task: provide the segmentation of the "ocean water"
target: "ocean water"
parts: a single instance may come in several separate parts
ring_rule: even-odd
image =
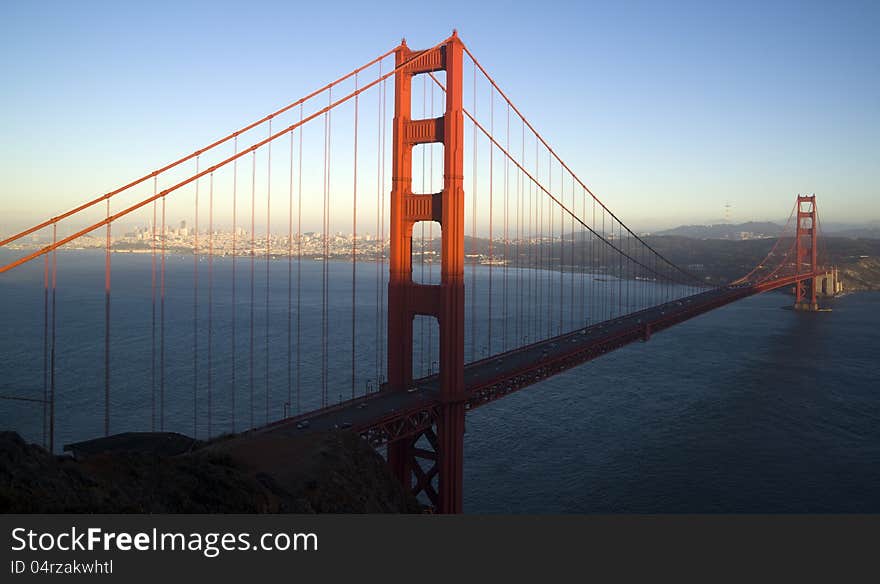
[[[465,511],[479,513],[713,512],[880,512],[880,399],[876,359],[880,294],[853,294],[832,301],[833,312],[803,314],[783,309],[792,298],[776,293],[746,299],[690,321],[468,414],[465,439]],[[161,372],[161,343],[153,345],[152,270],[149,255],[113,254],[110,432],[159,428],[205,437],[214,434],[278,419],[286,411],[307,410],[374,389],[385,359],[375,347],[385,345],[375,312],[387,275],[372,264],[358,264],[355,382],[351,382],[351,263],[328,264],[329,298],[327,370],[322,370],[321,262],[303,260],[300,302],[287,294],[288,275],[296,281],[297,267],[281,260],[255,264],[252,318],[250,259],[238,259],[233,306],[231,260],[215,260],[211,316],[214,334],[208,335],[207,261],[199,263],[198,313],[193,302],[193,257],[168,256],[166,275],[164,377]],[[56,372],[56,447],[104,433],[104,304],[103,255],[95,252],[59,253]],[[44,327],[43,262],[37,262],[0,276],[0,315],[6,331],[0,342],[0,395],[41,398],[44,388]],[[508,290],[511,315],[523,304],[523,321],[508,324],[507,343],[516,344],[516,335],[547,336],[558,325],[536,317],[559,297],[554,272],[529,273],[536,286]],[[494,271],[492,342],[486,326],[488,268],[480,267],[472,274],[478,293],[473,308],[480,324],[467,332],[466,359],[503,350],[501,269]],[[43,440],[42,407],[35,402],[0,400],[0,428],[15,429],[37,444]],[[437,359],[437,329],[429,322],[415,322],[414,374],[428,374]],[[636,307],[619,305],[623,284],[605,277],[592,286],[593,318]],[[575,327],[578,315],[565,313],[563,327]],[[161,313],[157,303],[156,334],[160,331]],[[571,288],[561,287],[563,305]],[[295,343],[298,319],[301,343]]]
[[[880,513],[880,363],[877,359],[880,323],[880,293],[851,294],[832,301],[833,312],[807,314],[781,309],[792,301],[789,295],[771,293],[742,300],[653,336],[648,343],[634,344],[478,410],[468,417],[465,464],[465,510],[469,512],[528,513],[706,513]]]

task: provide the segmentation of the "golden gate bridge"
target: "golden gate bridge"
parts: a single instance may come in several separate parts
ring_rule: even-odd
[[[816,197],[798,196],[788,223],[765,260],[731,285],[713,287],[658,252],[608,208],[568,166],[454,33],[427,50],[412,50],[404,42],[314,92],[151,173],[0,241],[0,247],[17,256],[0,267],[0,275],[28,266],[41,271],[41,305],[27,321],[41,331],[41,347],[3,365],[7,373],[39,380],[33,392],[2,396],[41,404],[44,445],[55,451],[55,429],[67,416],[56,408],[57,395],[77,380],[61,375],[59,355],[72,348],[62,340],[58,298],[65,294],[64,252],[95,232],[103,238],[102,315],[90,323],[92,400],[103,405],[103,435],[131,429],[166,431],[167,412],[191,406],[193,438],[243,432],[284,436],[346,427],[386,451],[388,464],[399,481],[441,513],[461,512],[465,413],[546,378],[728,303],[769,290],[794,287],[796,309],[817,310],[815,278],[823,272]],[[121,318],[113,286],[113,230],[128,220],[149,224],[142,251],[150,257],[142,272],[150,313],[136,336],[113,322]],[[187,347],[170,349],[168,314],[184,302],[170,291],[168,263],[181,252],[169,234],[171,213],[193,217],[191,279],[172,282],[189,290],[191,337]],[[117,352],[143,356],[139,382],[149,389],[149,410],[138,424],[116,424],[116,388],[122,369]],[[170,360],[182,353],[192,356],[187,377],[169,376]],[[218,295],[218,274],[226,279],[230,297]],[[217,228],[231,216],[232,230],[224,235]],[[36,238],[44,243],[32,250],[24,244]],[[351,273],[340,278],[340,259]],[[321,222],[317,233],[302,228]],[[332,234],[347,228],[347,238]]]

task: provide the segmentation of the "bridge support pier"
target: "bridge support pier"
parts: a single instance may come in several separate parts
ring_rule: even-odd
[[[795,302],[794,309],[798,311],[816,312],[819,311],[819,306],[817,302],[801,301],[803,302]]]
[[[439,499],[437,507],[442,512],[448,512],[461,513],[463,505],[463,444],[465,417],[465,411],[463,402],[454,402],[443,405],[441,419],[438,425],[439,433],[439,458],[438,462],[439,476]]]
[[[423,493],[439,513],[459,513],[462,509],[462,475],[464,420],[464,233],[462,68],[463,45],[454,31],[442,46],[434,50],[416,51],[409,49],[404,41],[396,50],[395,101],[390,231],[390,272],[388,304],[388,391],[404,391],[412,387],[413,320],[416,315],[432,316],[438,320],[440,336],[439,374],[442,409],[434,430],[427,430],[413,439],[401,440],[388,445],[388,464],[397,478],[417,495]],[[412,279],[412,229],[418,221],[436,221],[441,225],[441,283],[437,285],[416,284]],[[412,150],[415,144],[442,143],[444,148],[444,188],[440,194],[414,194],[412,182]],[[446,71],[446,106],[444,115],[435,119],[411,120],[412,76],[434,72]],[[419,461],[428,461],[427,471]],[[437,488],[432,485],[436,476]]]

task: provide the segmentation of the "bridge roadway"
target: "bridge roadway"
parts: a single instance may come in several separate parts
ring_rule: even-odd
[[[724,305],[762,291],[747,283],[713,289],[594,325],[465,365],[465,409],[472,409],[635,341],[648,339],[654,333]],[[440,413],[441,401],[438,375],[414,380],[409,392],[384,390],[328,407],[288,418],[254,430],[257,434],[292,435],[336,429],[349,429],[360,433],[375,446],[417,434],[431,425]]]

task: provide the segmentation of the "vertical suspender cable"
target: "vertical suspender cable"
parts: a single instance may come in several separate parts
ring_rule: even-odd
[[[593,251],[593,234],[590,229],[595,230],[595,221],[594,217],[590,219],[590,228],[584,228],[582,231],[582,251],[581,256],[583,268],[581,278],[582,278],[581,293],[582,299],[581,322],[581,326],[588,326],[593,324],[593,281],[595,277],[595,267]],[[585,189],[581,188],[582,203],[585,222],[588,216],[587,209],[587,201]]]
[[[649,283],[652,279],[644,266],[651,262],[654,258],[650,255],[645,247],[641,245],[642,253],[642,261],[639,270],[642,276],[643,288],[642,303],[644,308],[654,304],[651,301],[651,294],[653,293],[653,289],[649,287]]]
[[[209,179],[209,201],[208,252],[208,309],[207,362],[207,436],[209,440],[212,436],[213,392],[213,271],[214,249],[213,206],[214,180],[214,173],[212,172]]]
[[[434,182],[434,142],[428,144],[429,154],[429,183],[432,193]],[[433,221],[428,221],[428,244],[429,250],[433,251]],[[433,334],[430,329],[427,340],[429,360],[433,360]],[[433,264],[436,257],[432,252],[431,259],[428,265],[428,282],[433,284]],[[430,105],[430,117],[434,119],[434,84],[431,84]],[[430,364],[430,373],[434,374],[433,361]]]
[[[609,263],[613,264],[612,266],[615,279],[611,286],[610,311],[612,317],[619,317],[619,297],[620,275],[620,269],[619,258],[611,248],[609,243],[607,251],[609,258]],[[616,241],[619,246],[619,240],[615,240],[615,222],[613,218],[609,218],[609,229],[611,241]]]
[[[631,267],[629,257],[629,241],[628,232],[624,233],[624,227],[621,222],[618,226],[620,237],[620,259],[622,267],[623,278],[621,292],[621,301],[622,303],[621,314],[627,314],[629,310],[630,271]]]
[[[322,348],[321,369],[322,373],[321,394],[321,406],[327,406],[328,376],[328,341],[327,337],[328,327],[328,289],[328,263],[329,249],[328,194],[330,163],[329,157],[330,145],[329,123],[330,110],[324,113],[324,149],[323,202],[322,230],[323,234],[322,291]],[[332,88],[329,93],[328,103],[332,103]]]
[[[641,268],[641,264],[644,260],[643,246],[633,240],[633,244],[635,247],[635,251],[633,263],[634,275],[634,295],[635,309],[640,310],[643,305],[645,288],[642,284],[641,277],[642,273]]]
[[[600,241],[595,243],[599,246],[596,251],[596,260],[599,267],[599,271],[602,276],[603,281],[607,281],[607,264],[605,254],[605,216],[604,209],[600,209],[601,215],[601,229],[602,233],[601,238],[594,238]],[[597,302],[598,321],[603,321],[607,319],[607,311],[608,287],[604,282],[600,285],[596,286]]]
[[[522,210],[522,226],[524,253],[525,257],[523,261],[524,269],[521,275],[521,286],[528,291],[521,293],[524,297],[521,309],[522,314],[521,319],[523,323],[521,327],[520,336],[522,343],[526,344],[529,338],[531,327],[531,308],[534,303],[531,286],[531,275],[533,271],[532,258],[533,239],[532,234],[532,211],[531,200],[532,182],[528,181],[524,171],[520,170],[520,179],[522,198],[521,204]],[[523,124],[522,129],[522,168],[524,169],[528,164],[525,151],[525,133]]]
[[[646,306],[648,288],[644,279],[644,273],[642,265],[646,260],[646,256],[644,246],[637,244],[638,258],[636,265],[636,280],[637,300],[638,304],[637,309],[640,310]]]
[[[508,303],[509,251],[509,160],[505,155],[504,164],[504,226],[503,230],[504,238],[504,256],[503,279],[503,340],[502,351],[506,351],[508,347],[508,335],[509,331],[508,322]],[[507,103],[506,118],[506,150],[510,153],[510,107]]]
[[[552,254],[553,248],[552,209],[553,203],[549,196],[542,202],[542,226],[544,217],[547,219],[547,230],[545,234],[546,239],[549,240],[549,245],[545,245],[545,267],[542,276],[542,283],[544,286],[544,290],[546,325],[546,329],[542,328],[544,332],[545,338],[551,336],[553,317],[553,309],[554,299],[552,293],[552,286],[553,282],[552,271]],[[552,165],[548,163],[548,191],[552,192]]]
[[[619,262],[615,254],[611,248],[611,243],[607,247],[607,252],[609,256],[609,263],[613,264],[613,272],[615,275],[615,280],[612,284],[611,288],[610,307],[610,313],[612,317],[616,317],[618,314],[618,309],[615,305],[616,301],[619,304],[618,295],[620,279]],[[609,218],[609,229],[611,241],[615,241],[614,222],[613,218]],[[617,243],[619,246],[619,241]]]
[[[585,299],[586,289],[585,285],[586,263],[586,253],[585,237],[587,230],[582,224],[579,228],[579,233],[580,245],[578,246],[579,252],[579,256],[578,260],[572,260],[579,262],[580,270],[580,281],[578,287],[578,313],[577,318],[572,321],[576,323],[576,328],[584,327],[585,313]],[[581,201],[581,217],[584,222],[588,221],[587,217],[586,200],[582,196]],[[572,195],[574,200],[577,188],[574,178],[572,180],[573,193]],[[572,240],[573,243],[572,248],[574,248],[574,234]]]
[[[547,195],[546,200],[546,211],[549,243],[547,251],[547,267],[546,271],[547,285],[547,293],[546,297],[547,307],[547,338],[552,337],[554,328],[555,297],[554,260],[555,230],[555,211],[554,204],[551,198]],[[552,163],[548,165],[548,180],[552,184]],[[547,189],[552,193],[552,186]]]
[[[351,338],[351,398],[355,399],[356,383],[356,293],[357,287],[356,283],[357,271],[357,172],[358,150],[358,129],[359,97],[357,94],[354,99],[354,124],[353,167],[353,200],[352,223],[352,297]],[[358,77],[356,73],[355,78],[355,91],[358,87]]]
[[[200,180],[195,180],[195,193],[194,214],[195,218],[194,231],[194,242],[193,255],[194,259],[193,280],[193,437],[198,437],[197,416],[199,371],[198,370],[198,355],[199,345],[198,340],[199,336],[198,331],[199,289],[199,247],[198,233],[199,229],[199,186]],[[196,160],[196,174],[199,174],[199,158],[197,155]]]
[[[613,310],[615,283],[608,279],[603,300],[606,306],[606,319],[612,318],[613,314]],[[614,273],[612,263],[613,259],[610,253],[610,244],[604,242],[601,247],[603,258],[603,264],[606,276],[609,276]],[[602,211],[603,233],[603,239],[606,239],[606,233],[610,238],[612,225],[609,220],[606,232],[606,211],[603,207]]]
[[[588,311],[589,322],[593,324],[604,320],[604,300],[605,296],[602,284],[597,280],[603,273],[604,265],[602,249],[599,245],[599,224],[595,218],[595,199],[593,203],[594,226],[594,230],[590,235],[590,241],[592,261],[591,278],[591,305]]]
[[[49,302],[49,257],[47,254],[44,258],[44,310],[43,343],[43,387],[42,410],[42,444],[43,448],[47,448],[48,413],[48,394],[49,390],[48,375],[49,320],[48,316]]]
[[[545,338],[551,336],[547,333],[552,330],[552,310],[553,300],[551,292],[552,290],[552,248],[553,244],[552,219],[552,200],[548,197],[544,198],[546,194],[542,194],[541,215],[542,232],[544,227],[544,219],[546,216],[547,222],[547,231],[543,233],[542,241],[546,241],[542,247],[544,251],[543,257],[544,261],[544,266],[541,280],[542,282],[542,295],[546,305],[542,313],[542,320],[546,315],[546,329],[544,329],[543,322],[541,327],[542,335],[546,335]],[[552,168],[548,163],[548,190],[552,193]],[[545,245],[548,238],[549,240],[549,245]]]
[[[570,218],[570,249],[569,260],[571,264],[570,279],[570,297],[571,307],[570,305],[569,328],[573,327],[575,322],[575,275],[574,271],[575,267],[574,251],[575,243],[574,231],[575,227],[573,215]],[[576,204],[575,197],[576,186],[574,178],[572,175],[572,209],[574,210]],[[581,272],[583,272],[583,257],[581,257]],[[577,306],[581,306],[580,300]],[[584,214],[583,208],[581,213]],[[582,299],[582,295],[579,297]]]
[[[286,412],[288,416],[292,407],[292,372],[293,364],[292,359],[293,355],[292,348],[292,319],[293,307],[292,302],[293,264],[292,260],[293,254],[293,213],[294,205],[293,201],[294,151],[294,134],[292,129],[290,133],[289,182],[288,221],[287,253],[288,257],[288,291],[287,314],[287,391]]]
[[[602,276],[603,283],[597,287],[597,293],[599,297],[596,304],[602,304],[598,308],[599,317],[596,321],[602,321],[607,320],[608,286],[604,284],[607,280],[607,266],[605,250],[606,233],[605,232],[605,216],[604,209],[601,209],[601,226],[602,234],[599,242],[593,242],[599,244],[596,253],[597,262],[599,265],[599,271]]]
[[[265,270],[266,274],[265,291],[265,392],[265,422],[268,426],[269,421],[270,399],[269,374],[270,356],[270,275],[271,247],[271,198],[272,140],[267,144],[267,179],[266,226],[266,247]],[[268,135],[272,136],[272,118],[268,123]]]
[[[559,266],[559,315],[557,329],[557,334],[561,334],[563,329],[564,301],[564,287],[565,267],[564,263],[565,259],[565,220],[564,211],[561,205],[558,205],[560,214],[559,247],[560,247]],[[559,190],[560,194],[559,198],[560,202],[564,203],[565,191],[565,185],[563,177],[563,170],[560,164],[560,183]]]
[[[472,239],[471,286],[470,302],[471,314],[471,361],[475,361],[476,348],[478,340],[476,324],[476,292],[477,270],[477,261],[479,250],[477,239],[477,179],[478,175],[477,168],[478,159],[477,126],[473,123],[473,135],[472,139],[473,157],[472,168],[473,172],[471,234]],[[473,116],[477,117],[477,70],[476,65],[474,61],[473,70]]]
[[[493,250],[494,194],[494,149],[491,140],[488,144],[489,156],[489,229],[488,252],[489,263],[488,268],[489,281],[488,284],[488,316],[487,353],[485,356],[492,356],[492,334],[493,274],[494,254]],[[494,137],[494,90],[490,85],[490,99],[489,103],[490,115],[490,135]]]
[[[154,199],[152,206],[153,214],[151,228],[151,286],[152,300],[151,323],[151,431],[155,432],[156,428],[156,338],[156,285],[157,281],[156,272],[156,234],[157,204]],[[154,176],[154,182],[153,194],[155,197],[157,190],[157,177]]]
[[[386,147],[387,113],[387,79],[383,79],[381,88],[382,92],[381,139],[381,183],[383,187],[380,196],[380,211],[382,274],[383,279],[387,273],[384,248],[386,243],[385,228],[385,193]],[[387,342],[387,305],[386,286],[381,286],[382,301],[380,305],[381,314],[380,323],[383,333],[379,344],[380,356],[380,362],[382,366],[382,371],[377,382],[377,388],[380,387],[387,374],[386,352]]]
[[[536,250],[538,267],[535,274],[535,285],[537,297],[536,308],[536,333],[534,337],[536,341],[542,338],[543,318],[543,305],[542,303],[544,258],[543,223],[543,202],[541,201],[542,195],[535,186],[535,197],[537,242],[537,248]],[[539,154],[538,143],[536,138],[535,147],[535,177],[536,181],[540,181]]]
[[[327,227],[326,231],[328,235],[326,253],[327,255],[325,265],[327,266],[325,278],[327,282],[326,311],[327,316],[326,321],[325,344],[327,345],[326,358],[326,366],[328,369],[327,381],[328,379],[328,391],[327,400],[329,403],[329,340],[330,334],[329,323],[330,317],[329,300],[331,292],[330,267],[330,242],[331,228],[332,198],[331,194],[332,172],[332,110],[328,110],[328,137],[327,196]]]
[[[549,235],[548,266],[547,273],[548,289],[547,302],[548,306],[547,315],[547,334],[548,338],[553,336],[553,312],[555,296],[554,292],[553,261],[554,235],[555,237],[554,228],[555,211],[552,200],[548,195],[547,200],[547,210]],[[552,160],[548,153],[548,191],[553,193],[552,182]]]
[[[606,319],[610,319],[613,313],[614,293],[615,284],[609,280],[603,300],[605,302],[607,309]],[[609,244],[602,243],[603,264],[606,276],[612,273],[610,264],[611,260],[609,256]],[[606,221],[605,217],[606,213],[604,207],[602,211],[603,235],[603,240],[608,241],[606,237]],[[612,232],[610,235],[613,236],[613,224],[609,223],[609,228]]]
[[[332,110],[328,110],[327,115],[328,132],[327,143],[327,198],[326,231],[327,237],[325,240],[325,279],[326,283],[325,308],[325,330],[324,334],[325,352],[325,364],[327,385],[325,389],[325,406],[329,401],[329,338],[330,334],[329,323],[329,300],[331,292],[330,287],[330,247],[332,200],[331,196],[332,162]],[[329,91],[332,103],[332,87]]]
[[[231,347],[230,359],[231,363],[230,406],[230,420],[231,432],[235,433],[236,427],[236,364],[237,360],[236,341],[236,315],[237,311],[236,300],[236,261],[237,251],[236,247],[237,229],[237,166],[238,162],[237,157],[233,163],[232,214],[231,272],[232,276],[231,289],[231,333],[230,337]],[[237,144],[238,140],[237,135],[234,139],[234,154],[238,152]]]
[[[619,251],[616,252],[618,260],[618,309],[617,316],[624,314],[623,294],[624,278],[626,277],[624,269],[624,261],[623,254]],[[617,219],[617,233],[619,245],[619,249],[623,247],[623,242],[622,225]]]
[[[591,272],[593,270],[592,259],[592,252],[591,237],[588,242],[588,237],[592,235],[587,227],[582,227],[580,235],[580,254],[581,276],[580,291],[579,295],[580,299],[580,310],[578,326],[587,326],[588,312],[588,297],[591,297],[591,292],[592,288],[588,291],[587,275],[588,265]],[[584,221],[588,221],[586,191],[580,187],[581,193],[582,209],[582,213]],[[593,229],[594,224],[590,223]],[[589,248],[589,258],[588,255],[588,246]]]
[[[631,253],[631,239],[628,231],[624,234],[623,225],[619,225],[621,236],[621,249],[623,266],[625,277],[625,297],[622,314],[628,314],[630,311],[630,300],[631,272],[632,268],[629,256]]]
[[[625,261],[627,273],[626,286],[626,296],[625,311],[628,315],[632,310],[632,296],[631,289],[633,285],[634,263],[633,265],[632,254],[633,239],[628,228],[625,233],[626,241],[625,247],[626,259]]]
[[[164,421],[165,413],[165,290],[166,268],[166,252],[167,236],[166,213],[166,196],[162,195],[161,226],[161,243],[160,288],[160,393],[159,397],[160,403],[159,410],[159,416],[160,420],[159,427],[160,431],[164,431],[165,427]]]
[[[523,184],[521,170],[517,169],[516,174],[516,243],[515,247],[516,263],[517,310],[517,324],[515,341],[517,345],[524,341],[523,336],[523,284],[522,280],[524,272],[521,256],[521,251],[523,232],[522,216],[523,194],[522,190]],[[525,166],[524,153],[524,125],[521,125],[523,129],[523,133],[520,156],[522,165]]]
[[[611,254],[611,261],[615,263],[616,282],[614,287],[616,291],[615,295],[615,299],[611,300],[613,304],[616,300],[616,307],[613,306],[615,317],[619,317],[621,308],[622,272],[622,267],[621,256],[616,252],[609,249],[609,253]],[[619,235],[619,229],[617,233],[617,238],[615,241],[615,226],[616,220],[612,219],[610,222],[610,228],[612,240],[617,242],[618,247],[622,244]]]
[[[535,291],[533,285],[534,276],[536,268],[535,266],[534,241],[534,223],[533,190],[534,186],[532,181],[528,181],[528,250],[528,271],[526,275],[528,282],[528,288],[527,317],[525,322],[526,334],[529,340],[535,339],[532,334],[533,319],[533,308],[535,305]],[[527,161],[524,153],[523,160],[525,165]],[[525,183],[525,175],[523,180]]]
[[[376,207],[376,237],[377,245],[375,259],[376,276],[375,315],[375,376],[376,384],[378,388],[381,371],[382,351],[381,347],[382,315],[381,307],[382,293],[382,256],[384,249],[384,243],[380,236],[380,216],[382,208],[381,197],[383,191],[382,170],[382,156],[383,152],[382,143],[383,99],[383,85],[379,89],[377,97],[378,108],[377,112],[377,145],[376,152],[377,156],[376,163],[377,178]],[[379,76],[382,76],[382,61],[379,65]],[[370,389],[366,386],[365,393]]]
[[[252,156],[251,214],[250,237],[250,310],[249,314],[250,318],[249,323],[249,380],[250,412],[249,423],[251,428],[255,428],[254,409],[255,372],[254,361],[254,345],[255,337],[254,333],[255,299],[255,241],[256,237],[255,232],[255,203],[256,169],[256,150],[254,150]]]
[[[589,266],[584,275],[584,301],[583,320],[588,327],[596,322],[595,313],[594,294],[595,290],[596,266],[594,236],[596,227],[595,222],[595,208],[592,209],[591,228],[584,231],[584,241],[585,249],[584,254],[589,256]],[[582,188],[582,195],[584,203],[584,215],[587,216],[587,203],[586,190]]]
[[[329,376],[329,307],[330,285],[329,271],[331,224],[330,218],[331,206],[331,195],[330,191],[331,179],[332,154],[331,111],[327,111],[327,162],[325,211],[324,270],[325,291],[324,300],[324,368],[325,372],[324,405],[329,404],[329,387],[330,383]]]
[[[105,330],[104,375],[105,394],[104,407],[104,435],[109,437],[110,425],[110,304],[111,268],[111,223],[108,221],[106,228],[105,269]],[[106,207],[108,220],[110,216],[110,201],[108,197]]]
[[[301,288],[302,276],[301,272],[302,264],[302,166],[303,140],[303,129],[300,125],[299,132],[298,157],[297,218],[297,306],[296,339],[296,410],[299,414],[301,410]],[[300,123],[302,123],[303,117],[303,106],[301,103],[300,108]]]
[[[559,208],[560,216],[560,266],[559,285],[560,289],[559,296],[559,327],[558,334],[562,333],[564,326],[563,318],[564,314],[564,292],[565,270],[565,219],[564,210],[561,205]],[[560,164],[560,201],[564,202],[564,195],[565,185],[563,176],[564,170]]]
[[[49,445],[49,452],[54,454],[55,414],[56,380],[56,371],[55,367],[57,347],[56,323],[57,293],[57,251],[54,246],[57,242],[57,222],[53,226],[52,276],[51,313],[51,339],[50,362],[49,422],[49,437],[48,441]]]
[[[541,273],[543,261],[542,246],[543,248],[541,219],[542,215],[540,212],[541,201],[540,203],[541,194],[536,184],[531,186],[534,193],[534,234],[533,238],[534,244],[534,260],[535,266],[533,274],[534,286],[534,295],[532,299],[534,306],[534,311],[533,322],[534,328],[533,341],[540,341],[541,319],[541,314],[543,309],[541,303]],[[535,177],[538,178],[539,168],[537,143],[536,142],[535,153]]]

